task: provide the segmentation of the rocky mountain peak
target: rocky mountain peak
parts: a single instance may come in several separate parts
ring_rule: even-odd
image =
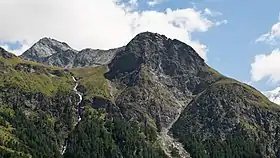
[[[204,61],[195,51],[192,47],[184,43],[177,40],[173,40],[166,37],[166,36],[155,33],[148,32],[144,32],[137,35],[128,43],[122,53],[118,53],[109,65],[110,70],[111,71],[107,74],[109,78],[122,78],[121,80],[128,81],[123,77],[127,78],[136,77],[135,81],[139,78],[140,70],[144,67],[148,68],[150,72],[155,74],[162,79],[163,83],[164,82],[168,82],[170,81],[163,81],[164,80],[169,77],[180,79],[186,78],[187,74],[191,76],[197,75],[201,69],[205,67],[206,65]],[[170,84],[172,83],[165,83]]]
[[[145,40],[149,39],[153,40],[157,39],[158,40],[168,40],[168,38],[164,35],[163,35],[156,33],[145,31],[147,32],[143,32],[136,35],[131,41],[138,40]]]
[[[37,42],[30,48],[26,51],[19,57],[21,57],[25,59],[34,61],[43,62],[44,60],[44,58],[48,57],[54,54],[61,53],[68,51],[70,51],[74,53],[77,53],[77,51],[73,49],[68,45],[64,42],[61,42],[51,38],[44,37]]]
[[[55,39],[47,37],[45,37],[41,39],[36,43],[39,43],[47,45],[51,47],[54,46],[58,46],[58,44],[61,48],[65,49],[69,49],[70,47],[67,43],[59,41]]]
[[[209,85],[217,80],[222,76],[207,66],[202,58],[189,46],[177,40],[173,40],[165,37],[166,36],[148,32],[139,34],[127,44],[122,52],[118,53],[109,65],[109,72],[105,73],[105,77],[116,85],[120,90],[124,87],[128,88],[125,93],[120,94],[117,96],[116,103],[121,109],[126,109],[125,106],[132,105],[148,113],[155,121],[158,128],[162,133],[166,133],[168,130],[176,120],[184,107],[192,100],[193,96],[202,91]],[[143,116],[136,116],[128,111],[125,115],[129,119],[139,119]],[[134,100],[138,100],[140,104],[135,104]]]
[[[174,50],[171,49],[173,48],[176,50],[184,48],[184,52],[189,52],[185,54],[187,55],[191,55],[193,58],[197,58],[199,60],[203,60],[196,52],[192,47],[176,39],[171,39],[163,35],[157,33],[147,32],[142,32],[144,33],[140,33],[137,35],[130,41],[126,47],[131,47],[138,46],[144,49],[145,51],[145,48],[151,50],[148,52],[142,51],[143,54],[144,53],[157,53],[159,54],[163,52],[159,50],[161,50],[164,48],[168,51],[170,52]],[[160,47],[157,49],[153,48],[155,47]],[[146,56],[149,56],[149,54],[146,54]],[[140,53],[142,53],[141,52],[137,52]]]

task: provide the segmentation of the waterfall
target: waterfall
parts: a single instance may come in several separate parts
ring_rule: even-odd
[[[79,96],[79,100],[76,105],[77,107],[77,112],[76,110],[77,114],[77,117],[78,121],[76,125],[75,126],[81,121],[82,108],[80,104],[81,104],[82,100],[83,100],[82,93],[77,90],[77,88],[79,84],[74,76],[72,76],[72,78],[75,83],[75,85],[73,89],[75,93]],[[67,138],[66,140],[65,138],[64,144],[62,148],[62,152],[61,150],[62,155],[64,154],[67,148],[68,142]]]

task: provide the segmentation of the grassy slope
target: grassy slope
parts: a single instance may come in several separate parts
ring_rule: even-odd
[[[85,97],[85,99],[91,99],[92,97],[97,96],[102,97],[108,99],[110,98],[110,94],[107,80],[106,79],[104,76],[105,71],[106,73],[107,67],[105,66],[101,66],[97,67],[93,67],[77,68],[71,70],[74,74],[79,80],[80,84],[86,88]]]
[[[4,63],[5,67],[5,68],[1,69],[0,67],[1,74],[2,73],[0,77],[0,88],[11,87],[15,87],[30,92],[41,92],[49,97],[51,94],[55,94],[58,90],[65,91],[69,91],[71,90],[73,86],[73,82],[70,74],[68,73],[64,73],[62,69],[61,68],[53,67],[48,67],[37,63],[24,60],[14,57],[11,59],[6,59],[0,56],[0,62]],[[45,73],[27,72],[14,69],[17,64],[23,64],[30,65],[36,67],[42,71]],[[61,71],[62,75],[58,76],[51,74],[55,71]]]

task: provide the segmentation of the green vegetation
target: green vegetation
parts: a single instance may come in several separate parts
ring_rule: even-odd
[[[221,78],[220,80],[211,85],[197,96],[193,102],[186,108],[181,117],[172,128],[174,134],[182,142],[186,149],[191,155],[191,157],[196,158],[246,158],[271,157],[275,156],[274,151],[270,152],[265,151],[271,142],[278,138],[273,136],[270,132],[267,132],[265,128],[273,128],[273,125],[264,124],[263,126],[257,119],[278,118],[277,111],[279,111],[279,106],[272,103],[263,95],[258,91],[252,87],[229,78]],[[274,121],[277,122],[277,119],[270,119]],[[266,113],[265,117],[260,115]]]
[[[6,59],[8,58],[5,58],[1,56],[0,57],[0,62],[2,62],[9,66],[13,67],[17,65],[17,64],[24,63],[36,66],[38,66],[51,69],[57,69],[62,70],[62,68],[61,67],[51,66],[47,66],[43,64],[36,62],[22,59],[13,55],[11,56],[13,57]]]
[[[27,154],[20,152],[14,150],[6,147],[4,146],[0,146],[0,157],[9,158],[29,158],[33,157],[29,154]]]
[[[85,97],[85,99],[89,99],[89,101],[92,97],[97,96],[109,99],[111,99],[107,80],[106,79],[104,76],[104,74],[106,71],[107,70],[106,66],[100,66],[96,67],[92,67],[80,68],[72,69],[71,72],[73,72],[76,77],[78,77],[79,81],[82,86],[86,88]]]
[[[56,93],[58,91],[70,91],[72,88],[72,83],[71,76],[67,75],[59,77],[57,76],[53,76],[49,74],[42,74],[30,73],[21,71],[17,71],[11,68],[8,72],[0,76],[0,88],[7,87],[16,87],[29,92],[40,92],[49,96]]]
[[[220,77],[224,76],[223,75],[219,73],[219,72],[208,66],[205,66],[203,71],[208,72],[214,74],[216,75],[214,76]]]
[[[7,54],[8,58],[0,57],[0,87],[1,91],[0,96],[0,157],[60,157],[60,145],[63,138],[68,130],[72,129],[73,121],[73,106],[76,103],[68,104],[75,100],[74,95],[72,91],[74,84],[70,73],[65,71],[61,68],[45,66],[34,62],[23,60],[15,56]],[[36,107],[36,109],[32,109],[31,106]]]
[[[269,109],[280,110],[280,106],[276,104],[269,101],[267,97],[266,97],[261,93],[254,88],[246,84],[240,82],[233,79],[227,78],[220,80],[210,87],[212,88],[219,87],[219,88],[223,88],[232,89],[235,93],[236,94],[240,96],[240,98],[244,98],[244,100],[250,104],[263,108]]]
[[[60,134],[63,130],[63,127],[61,130],[61,121],[51,116],[47,114],[43,111],[36,111],[36,115],[26,115],[21,107],[14,110],[5,105],[1,105],[0,114],[0,157],[48,157],[60,157],[60,143],[63,138]],[[69,117],[64,117],[63,114],[61,116],[67,120],[61,120],[66,123]]]
[[[0,157],[31,157],[31,155],[25,153],[28,153],[26,152],[21,152],[20,153],[21,149],[25,148],[25,147],[20,139],[16,136],[15,132],[15,128],[12,127],[11,123],[14,118],[15,120],[15,111],[7,106],[5,105],[0,105]]]
[[[242,127],[247,130],[248,130],[256,131],[261,127],[257,125],[252,125],[242,120],[239,121],[241,122],[239,122]]]
[[[157,133],[154,127],[138,122],[128,122],[120,118],[112,117],[103,110],[96,110],[87,105],[82,115],[82,120],[74,129],[74,117],[76,117],[74,106],[77,98],[72,96],[73,91],[74,83],[71,76],[72,74],[79,79],[81,87],[84,87],[85,93],[85,99],[90,99],[95,96],[103,98],[110,98],[107,80],[105,78],[106,67],[93,67],[77,69],[72,69],[70,73],[55,67],[50,67],[27,61],[14,57],[7,59],[0,57],[1,64],[0,69],[3,73],[0,77],[0,88],[6,89],[6,91],[2,91],[0,95],[3,99],[0,103],[0,157],[62,157],[60,152],[62,143],[68,136],[72,143],[68,148],[64,157],[149,157],[165,157],[164,153],[160,148],[157,141]],[[25,101],[31,106],[27,107]],[[9,99],[15,95],[15,99]],[[31,103],[31,99],[35,101]]]
[[[160,157],[162,158],[166,157],[163,152],[158,146],[156,141],[157,137],[155,129],[148,127],[143,126],[143,124],[138,122],[128,122],[122,119],[118,118],[110,118],[109,114],[105,114],[103,110],[95,110],[89,107],[86,111],[84,115],[84,119],[80,122],[76,129],[71,135],[71,144],[66,152],[65,157],[81,157],[88,158],[92,157],[105,158],[116,158],[120,157],[133,158],[141,157],[154,158]]]
[[[1,56],[0,57],[0,62],[6,63],[5,64],[10,66],[14,66],[19,63],[23,61],[24,60],[19,59],[18,57],[14,56],[12,58],[8,59],[4,58]]]
[[[16,57],[12,57],[12,59],[6,59],[0,56],[0,61],[4,62],[5,66],[4,72],[0,75],[0,88],[5,88],[9,87],[18,88],[27,92],[40,92],[48,96],[52,95],[59,91],[67,92],[71,90],[73,86],[73,82],[70,73],[63,72],[63,70],[58,68],[52,67],[48,67],[29,61],[22,60]],[[59,74],[60,75],[56,75],[56,73]]]
[[[242,158],[258,158],[262,157],[260,151],[260,141],[251,139],[245,136],[241,129],[240,131],[235,132],[237,133],[231,135],[227,135],[225,140],[222,141],[222,140],[214,138],[210,138],[205,140],[204,141],[199,138],[199,136],[187,136],[189,137],[182,136],[182,138],[181,139],[187,150],[193,158]]]

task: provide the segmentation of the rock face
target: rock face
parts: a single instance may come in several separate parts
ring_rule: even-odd
[[[156,120],[159,120],[159,126],[168,127],[168,124],[172,122],[182,105],[177,102],[182,102],[185,106],[192,100],[192,96],[202,91],[204,87],[210,84],[222,76],[212,71],[211,70],[191,47],[179,41],[169,39],[164,36],[157,34],[147,32],[138,35],[126,46],[124,51],[118,54],[109,65],[110,71],[104,75],[121,88],[125,87],[126,91],[116,96],[116,104],[121,107],[130,104],[143,110],[150,114],[150,116]],[[126,114],[127,117],[135,117],[128,114]],[[203,76],[207,74],[207,79]],[[135,115],[134,111],[131,115]]]
[[[66,67],[70,68],[73,67],[78,67],[93,66],[104,65],[109,64],[109,63],[114,57],[116,53],[122,49],[122,48],[111,49],[109,50],[90,49],[90,48],[79,51],[73,49],[65,43],[49,38],[43,38],[36,43],[29,49],[23,53],[20,57],[24,59],[34,61],[53,66]]]
[[[49,57],[55,54],[63,54],[64,52],[68,52],[77,53],[77,51],[73,49],[65,43],[64,42],[60,42],[54,39],[48,38],[42,38],[29,49],[22,54],[21,57],[28,60],[36,61],[40,62],[44,62],[48,59],[46,58]]]
[[[14,154],[29,154],[35,157],[61,157],[62,141],[67,138],[67,146],[64,157],[142,157],[191,157],[195,158],[256,157],[280,157],[280,107],[270,101],[254,88],[224,76],[209,67],[199,55],[190,46],[177,40],[173,40],[158,34],[146,32],[139,34],[123,47],[106,51],[90,49],[85,49],[79,52],[72,49],[65,44],[38,44],[44,48],[42,52],[37,46],[27,51],[22,57],[49,65],[74,68],[65,70],[22,60],[0,49],[0,70],[4,75],[0,75],[0,98],[0,117],[1,129],[5,129],[14,141],[19,140],[23,142],[30,139],[27,144],[13,145],[6,143],[6,139],[0,137],[0,146],[4,146],[5,152],[15,151]],[[73,75],[78,85],[77,90],[83,93],[81,104],[82,109],[80,122],[73,127],[77,121],[73,117],[76,110],[74,106],[78,99],[72,89],[75,85],[71,79]],[[13,134],[10,127],[21,130],[31,125],[39,138],[30,136],[29,132]],[[51,147],[38,148],[43,143]],[[55,137],[48,142],[49,133]],[[63,48],[55,49],[51,45],[55,45]],[[63,122],[62,116],[66,118],[67,122]]]
[[[280,105],[280,87],[276,88],[276,89],[271,91],[263,92],[263,94],[267,96],[269,100],[279,105]]]
[[[101,50],[89,49],[84,49],[79,52],[76,56],[73,62],[73,67],[77,67],[94,66],[105,65],[109,64],[116,54],[117,53],[123,50],[122,46],[121,48],[112,49],[108,50]]]

